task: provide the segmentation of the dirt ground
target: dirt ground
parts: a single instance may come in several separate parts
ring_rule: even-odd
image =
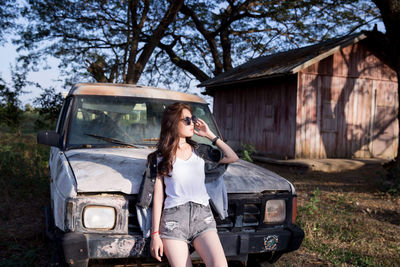
[[[380,266],[400,266],[400,244],[399,240],[400,232],[400,197],[395,197],[378,190],[385,171],[382,165],[385,161],[371,160],[326,159],[317,161],[311,160],[290,161],[286,164],[282,161],[272,163],[256,163],[275,172],[292,182],[297,190],[298,200],[298,222],[305,232],[305,239],[300,250],[284,255],[274,266]]]

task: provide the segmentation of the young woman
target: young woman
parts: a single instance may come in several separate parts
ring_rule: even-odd
[[[204,160],[194,152],[195,141],[190,138],[195,134],[213,140],[218,147],[223,151],[225,156],[221,159],[219,163],[231,163],[237,161],[238,157],[234,151],[211,131],[205,122],[192,116],[192,110],[189,105],[177,102],[166,108],[162,116],[160,139],[157,145],[157,150],[162,156],[159,162],[157,177],[154,185],[151,240],[151,252],[153,257],[160,261],[164,251],[172,267],[185,266],[192,266],[188,246],[191,243],[207,267],[212,266],[225,267],[227,263],[222,246],[217,233],[216,224],[209,203],[209,198],[205,185]],[[166,197],[164,202],[164,185]]]

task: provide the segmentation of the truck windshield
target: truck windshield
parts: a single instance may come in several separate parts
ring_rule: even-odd
[[[110,146],[121,146],[128,144],[143,146],[155,146],[159,138],[161,126],[161,120],[162,114],[165,108],[176,101],[161,99],[153,99],[133,97],[107,96],[94,96],[75,96],[73,103],[68,130],[67,144],[68,148],[73,148],[87,146],[99,147]],[[218,135],[218,133],[207,104],[189,102],[188,104],[193,108],[193,115],[204,120],[208,125],[211,131]],[[197,142],[211,144],[211,142],[206,138],[193,134],[192,139]]]

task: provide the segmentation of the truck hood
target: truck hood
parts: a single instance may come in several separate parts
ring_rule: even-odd
[[[78,193],[89,192],[122,192],[128,194],[137,194],[139,190],[143,175],[146,167],[147,155],[155,150],[153,149],[115,148],[93,148],[89,149],[77,149],[66,151],[65,154],[73,171],[76,180]],[[224,175],[224,180],[228,193],[256,193],[273,190],[284,191],[290,191],[291,187],[289,182],[275,173],[246,161],[240,160],[229,165]]]

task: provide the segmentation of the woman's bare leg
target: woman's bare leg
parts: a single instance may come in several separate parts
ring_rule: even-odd
[[[220,241],[218,235],[216,231],[206,231],[197,237],[194,241],[194,246],[197,252],[200,256],[207,267],[227,267],[227,261]]]
[[[192,265],[188,247],[188,244],[185,242],[180,240],[168,239],[162,239],[164,251],[167,257],[169,264],[173,267],[192,267]]]

